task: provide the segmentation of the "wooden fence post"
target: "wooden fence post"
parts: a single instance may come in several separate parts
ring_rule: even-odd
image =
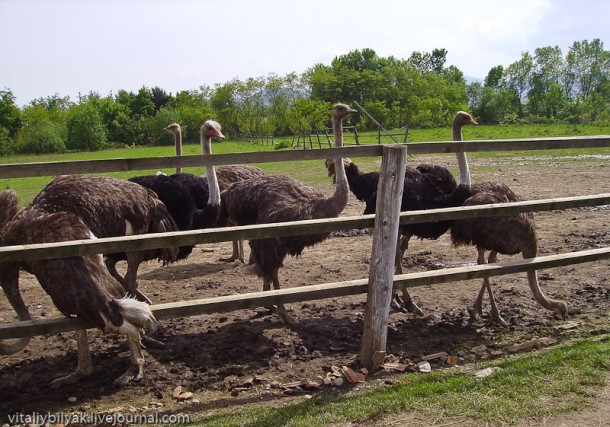
[[[400,208],[405,174],[407,150],[406,146],[384,146],[377,195],[375,226],[369,276],[362,345],[360,355],[360,364],[370,370],[374,370],[382,363],[385,356],[389,312],[392,295],[395,253],[396,249],[399,223]]]

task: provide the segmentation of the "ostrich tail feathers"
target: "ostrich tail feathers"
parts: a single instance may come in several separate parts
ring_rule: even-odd
[[[173,220],[169,217],[167,218],[156,221],[151,224],[151,233],[159,233],[177,231],[178,228]],[[179,258],[179,247],[166,247],[164,248],[159,248],[157,253],[158,255],[158,260],[163,262],[164,264],[168,264],[177,261]]]
[[[13,189],[8,189],[0,192],[0,233],[3,231],[7,223],[18,213],[19,209],[17,194]]]

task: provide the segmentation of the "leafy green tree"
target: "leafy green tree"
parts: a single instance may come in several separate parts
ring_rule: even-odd
[[[61,126],[53,122],[47,118],[35,121],[21,132],[20,132],[15,151],[19,153],[30,154],[45,154],[62,152],[67,149],[64,143],[63,131]]]
[[[21,112],[15,104],[15,98],[10,90],[2,90],[0,93],[0,127],[5,129],[8,133],[8,138],[14,138],[22,124]]]
[[[524,112],[524,108],[527,96],[531,89],[532,85],[534,66],[534,62],[533,57],[527,52],[523,52],[520,60],[515,62],[508,67],[505,74],[507,82],[507,87],[512,90],[515,96],[515,101],[518,107],[519,116],[523,118]]]
[[[200,127],[206,120],[213,117],[210,106],[209,97],[211,89],[207,87],[203,87],[198,91],[195,90],[178,92],[175,97],[170,103],[170,108],[174,109],[180,118],[180,123],[183,135],[183,141],[198,141]]]
[[[66,148],[77,150],[85,150],[89,151],[98,150],[105,146],[107,139],[106,130],[103,124],[101,116],[95,107],[89,104],[84,104],[74,107],[70,115],[67,125],[68,135]]]
[[[132,97],[129,107],[134,116],[135,119],[143,117],[150,117],[154,116],[155,110],[155,105],[152,99],[152,95],[149,89],[145,87],[142,87],[135,96]]]
[[[162,107],[152,120],[150,131],[151,131],[153,144],[158,145],[174,145],[174,135],[164,129],[171,123],[181,123],[181,118],[179,113],[171,107]]]
[[[156,86],[152,88],[150,92],[151,94],[151,100],[154,105],[155,112],[158,112],[161,108],[165,106],[171,101],[172,97],[169,95],[161,88]]]
[[[222,126],[228,133],[224,135],[231,134],[231,133],[235,134],[239,133],[238,116],[238,102],[237,98],[240,84],[239,80],[235,79],[221,85],[217,84],[212,93],[210,99],[210,105],[216,116],[216,118]]]
[[[504,76],[504,69],[502,65],[497,66],[492,68],[489,72],[484,81],[484,85],[498,91],[499,87],[500,88],[502,80]]]

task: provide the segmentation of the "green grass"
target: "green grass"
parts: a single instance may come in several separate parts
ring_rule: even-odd
[[[587,125],[512,125],[510,126],[468,126],[464,128],[464,139],[504,139],[538,137],[592,135],[610,134],[610,126],[606,127]],[[175,150],[173,146],[162,147],[136,147],[116,148],[92,152],[81,152],[47,155],[15,155],[3,156],[0,161],[4,163],[36,163],[40,162],[149,157],[174,156]],[[330,181],[326,175],[323,162],[315,161],[294,161],[282,163],[269,163],[259,165],[268,173],[280,173],[289,175],[311,185],[318,186],[329,185]],[[488,152],[468,153],[473,158],[482,157],[499,159],[529,156],[551,156],[555,162],[574,161],[590,161],[584,154],[599,154],[610,155],[610,147],[596,149],[581,149],[516,152]],[[50,177],[32,177],[34,178],[0,179],[0,189],[12,188],[17,191],[22,205],[29,203],[48,181]],[[276,148],[271,145],[232,140],[213,143],[213,152],[219,154],[228,153],[270,151]],[[445,141],[450,139],[450,130],[443,129],[414,129],[410,131],[408,142]],[[369,157],[353,159],[364,171],[379,169],[380,158]],[[110,173],[106,175],[125,179],[139,174],[149,174],[157,171],[143,171]],[[201,153],[199,144],[188,143],[183,146],[183,155],[196,155]],[[360,140],[375,144],[377,132],[360,133]],[[292,137],[275,138],[277,143],[283,143],[290,148]],[[204,168],[185,168],[186,173],[203,174]],[[425,160],[425,156],[415,156],[410,158],[410,162],[416,162],[420,159]],[[164,169],[164,173],[173,173],[173,169]],[[346,134],[346,142],[351,137]],[[390,141],[387,137],[382,142]],[[391,131],[396,134],[401,131]]]
[[[467,419],[482,424],[513,424],[531,420],[541,420],[549,416],[587,408],[605,385],[610,371],[610,336],[606,335],[593,339],[579,339],[523,356],[513,356],[494,363],[482,364],[480,368],[494,366],[502,368],[500,372],[484,379],[478,379],[468,373],[455,370],[437,371],[431,374],[409,374],[402,377],[393,386],[379,386],[352,396],[340,395],[323,395],[300,403],[285,405],[280,408],[261,408],[227,412],[210,416],[196,425],[231,426],[241,425],[254,426],[304,426],[308,427],[350,422],[365,423],[398,415],[404,413],[414,414],[439,424],[452,421]]]

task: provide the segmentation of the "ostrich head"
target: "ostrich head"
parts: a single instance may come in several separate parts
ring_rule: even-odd
[[[213,120],[207,120],[202,126],[200,130],[202,136],[212,137],[225,138],[221,131],[221,125],[217,122]]]
[[[469,124],[472,125],[478,125],[478,122],[475,121],[470,114],[464,111],[458,111],[455,116],[454,118],[453,125],[462,127],[461,126]]]
[[[173,133],[174,134],[180,133],[181,131],[181,126],[177,123],[173,123],[163,128],[166,130]]]
[[[356,113],[358,111],[343,103],[337,103],[333,105],[333,116],[334,118],[341,119],[352,113]]]
[[[329,177],[335,177],[335,168],[334,159],[328,159],[325,161],[325,165]],[[352,163],[351,159],[349,158],[343,158],[343,163],[344,167],[349,167]]]

